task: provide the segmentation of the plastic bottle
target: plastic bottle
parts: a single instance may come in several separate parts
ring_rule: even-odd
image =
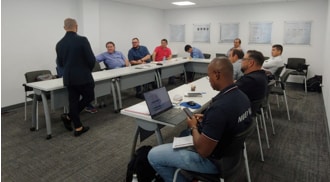
[[[132,182],[138,182],[137,174],[133,174]]]
[[[164,56],[162,61],[163,61],[164,64],[166,61],[166,56]]]

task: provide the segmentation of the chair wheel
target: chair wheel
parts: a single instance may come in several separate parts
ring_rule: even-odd
[[[51,135],[47,135],[46,140],[48,140],[52,138],[52,136]]]
[[[31,131],[36,131],[36,128],[35,127],[31,127],[30,130]]]

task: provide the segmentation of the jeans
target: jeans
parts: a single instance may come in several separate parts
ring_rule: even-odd
[[[186,148],[178,149],[172,149],[172,143],[168,143],[170,144],[166,144],[160,145],[155,147],[149,152],[148,157],[149,162],[159,175],[163,178],[165,182],[172,182],[173,180],[174,174],[177,168],[186,169],[184,170],[194,171],[202,173],[206,173],[215,174],[219,172],[216,167],[211,161],[206,158],[201,157],[196,151],[190,150]],[[179,182],[183,182],[188,181],[179,173],[177,180]]]

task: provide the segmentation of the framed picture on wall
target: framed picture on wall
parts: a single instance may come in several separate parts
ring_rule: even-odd
[[[176,25],[170,25],[170,41],[173,42],[185,42],[185,24],[180,24]]]
[[[233,42],[235,38],[239,37],[239,23],[220,23],[220,34],[219,43],[231,43]]]
[[[202,42],[209,43],[210,41],[210,24],[194,24],[193,27],[193,42]]]
[[[271,44],[272,25],[272,22],[250,22],[249,25],[249,44]]]
[[[312,21],[286,21],[288,22],[284,22],[284,44],[301,45],[310,45],[311,37],[311,33]]]

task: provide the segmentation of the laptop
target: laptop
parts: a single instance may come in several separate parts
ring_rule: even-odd
[[[174,108],[171,101],[167,91],[165,87],[160,87],[162,88],[155,89],[151,91],[147,92],[144,93],[144,97],[151,117],[152,119],[176,125],[185,120],[187,116],[186,115],[182,109],[178,108]]]

